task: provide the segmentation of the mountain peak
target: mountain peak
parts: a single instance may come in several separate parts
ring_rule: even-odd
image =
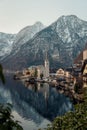
[[[75,15],[65,15],[67,16],[64,15],[60,17],[59,17],[56,22],[58,23],[69,24],[74,24],[78,23],[79,24],[83,24],[83,22],[87,22],[80,19],[80,18]]]
[[[44,26],[43,23],[42,23],[39,21],[37,21],[37,23],[36,21],[34,25],[43,26]]]
[[[55,22],[52,24],[52,28],[54,31],[55,29],[58,34],[62,32],[64,34],[65,32],[65,35],[63,37],[68,34],[68,36],[70,32],[74,33],[72,32],[78,32],[78,29],[81,35],[82,35],[83,30],[82,32],[83,24],[86,26],[87,26],[87,22],[82,20],[75,15],[66,15],[68,16],[62,15],[64,16],[59,17],[56,22]]]
[[[21,30],[20,30],[15,39],[13,46],[14,49],[20,48],[20,46],[24,44],[32,38],[33,38],[34,35],[46,27],[40,22],[36,22],[36,23],[30,26],[27,26],[25,27]]]
[[[64,15],[59,18],[74,18],[74,19],[79,17],[75,16],[77,15]]]
[[[79,18],[75,15],[62,15],[62,16],[58,18],[58,20],[61,19],[63,20],[68,19],[75,19],[73,20],[77,19],[81,19]]]
[[[70,22],[80,22],[80,24],[82,20],[75,15],[66,15],[68,16],[62,15],[64,16],[59,17],[56,22],[65,22],[63,23]]]

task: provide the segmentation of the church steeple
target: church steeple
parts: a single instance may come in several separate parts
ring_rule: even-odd
[[[45,59],[45,76],[46,78],[49,77],[49,62],[47,54],[47,50],[46,52],[45,56],[46,54]]]
[[[47,52],[46,50],[46,55],[45,59],[47,62],[48,59]]]

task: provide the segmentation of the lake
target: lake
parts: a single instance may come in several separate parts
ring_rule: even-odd
[[[64,96],[64,95],[59,93],[56,88],[49,86],[50,85],[46,83],[42,84],[38,84],[30,85],[24,84],[20,81],[13,80],[13,75],[7,75],[5,76],[6,80],[6,83],[4,87],[1,83],[0,88],[0,102],[3,103],[7,103],[7,102],[12,104],[13,106],[12,113],[14,116],[16,120],[20,121],[22,126],[23,126],[24,130],[38,130],[38,128],[44,128],[57,116],[63,115],[66,112],[70,110],[72,110],[72,104],[69,99],[69,98]]]

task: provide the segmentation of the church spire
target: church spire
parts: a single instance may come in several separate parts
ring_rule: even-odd
[[[48,61],[48,54],[46,49],[45,56],[45,61]]]
[[[45,76],[46,78],[49,77],[49,62],[47,54],[47,52],[46,50],[45,57]]]

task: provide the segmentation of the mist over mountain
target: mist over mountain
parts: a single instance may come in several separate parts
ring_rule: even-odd
[[[14,42],[19,44],[16,45],[21,49],[13,49],[14,51],[11,52],[11,56],[8,56],[4,61],[3,59],[3,64],[5,68],[14,69],[21,69],[25,67],[29,67],[31,65],[35,65],[42,64],[44,60],[46,51],[48,52],[48,57],[50,62],[50,66],[53,67],[67,67],[71,65],[72,65],[73,61],[76,57],[83,49],[84,48],[87,41],[87,22],[80,19],[76,16],[75,15],[71,15],[67,16],[62,16],[56,21],[49,26],[35,34],[33,37],[28,40],[23,40],[25,41],[22,45],[20,41],[23,39],[19,38],[18,42]],[[16,51],[16,53],[14,52]]]

